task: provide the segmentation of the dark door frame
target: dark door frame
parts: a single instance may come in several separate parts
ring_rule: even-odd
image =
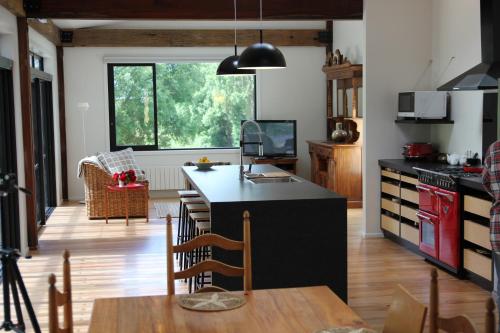
[[[0,81],[3,81],[3,87],[0,95],[3,95],[4,99],[0,100],[0,115],[1,119],[0,124],[0,172],[7,173],[17,173],[17,161],[16,138],[15,117],[13,83],[12,70],[13,62],[6,58],[0,57]],[[1,227],[1,243],[2,247],[21,248],[20,239],[19,206],[19,193],[12,193],[5,197],[0,198],[1,214],[0,212]]]

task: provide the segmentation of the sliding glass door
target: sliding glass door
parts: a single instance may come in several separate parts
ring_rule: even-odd
[[[51,213],[56,204],[55,158],[54,149],[54,135],[53,116],[52,93],[52,86],[51,77],[45,73],[32,69],[32,110],[33,132],[34,160],[36,194],[36,220],[38,225],[44,225],[47,218]]]
[[[15,122],[14,101],[12,71],[12,63],[10,60],[0,57],[0,175],[11,173],[17,173],[17,166]],[[12,193],[4,197],[0,196],[0,219],[1,247],[5,247],[20,248],[18,193]]]

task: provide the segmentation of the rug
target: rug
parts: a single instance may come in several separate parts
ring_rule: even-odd
[[[169,214],[174,218],[179,217],[179,203],[177,202],[155,202],[154,205],[156,212],[158,218],[166,218],[167,214]]]

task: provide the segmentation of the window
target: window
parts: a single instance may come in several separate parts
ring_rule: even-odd
[[[239,146],[239,132],[241,120],[254,119],[256,106],[255,99],[255,76],[216,76],[217,63],[158,63],[156,64],[108,64],[108,73],[110,117],[110,135],[111,149],[116,150],[131,147],[136,150],[192,149],[211,148],[231,148]]]
[[[42,71],[44,71],[44,59],[43,57],[32,52],[29,53],[29,57],[30,63],[32,68]]]

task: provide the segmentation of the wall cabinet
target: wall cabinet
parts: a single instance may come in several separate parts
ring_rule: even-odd
[[[311,159],[311,181],[317,184],[347,197],[349,208],[358,208],[362,207],[362,181],[361,158],[362,150],[361,146],[349,144],[336,144],[326,141],[307,141],[309,145],[309,151]]]

